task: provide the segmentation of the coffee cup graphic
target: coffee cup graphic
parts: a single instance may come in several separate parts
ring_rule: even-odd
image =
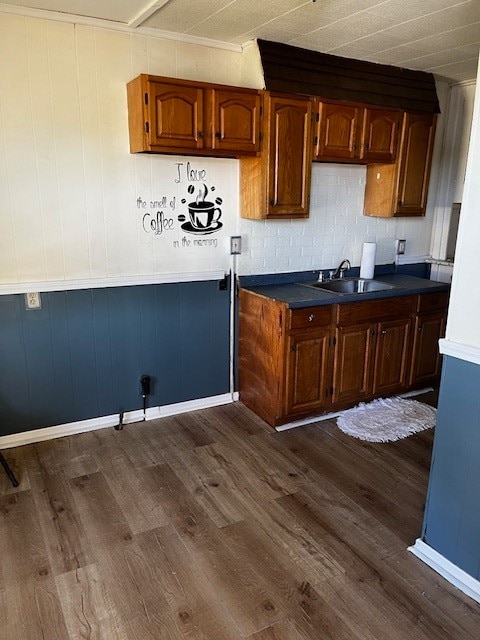
[[[217,222],[221,216],[221,209],[215,206],[215,203],[206,201],[201,201],[197,202],[192,202],[188,204],[188,208],[191,224],[193,228],[199,231],[208,229]]]

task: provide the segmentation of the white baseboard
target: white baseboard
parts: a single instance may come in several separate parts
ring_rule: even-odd
[[[476,601],[480,603],[480,582],[458,567],[420,539],[417,539],[414,545],[408,548],[408,550],[438,573],[449,582]]]
[[[119,413],[111,415],[54,426],[32,430],[4,436],[0,436],[0,449],[5,449],[43,441],[66,436],[114,426],[119,424]],[[233,394],[228,393],[219,395],[172,404],[148,408],[146,412],[146,420],[150,420],[231,403],[238,399],[238,394]],[[143,410],[124,412],[123,424],[128,424],[143,421]]]
[[[309,417],[275,427],[275,430],[279,432],[289,430],[309,424],[335,418],[341,415],[350,409],[346,409],[326,414]],[[428,392],[433,391],[433,387],[428,387],[421,389],[415,390],[401,394],[398,397],[406,398],[416,396]]]
[[[313,423],[322,421],[337,417],[337,416],[341,415],[342,411],[339,411],[326,414],[314,416],[284,424],[274,428],[277,432],[281,432],[303,426]]]

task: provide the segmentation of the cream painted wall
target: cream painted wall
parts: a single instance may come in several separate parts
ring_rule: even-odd
[[[480,66],[477,80],[473,118],[462,203],[462,207],[456,253],[446,337],[448,340],[465,345],[480,348],[480,287],[478,283],[479,261],[480,223],[480,180],[479,175],[480,149]]]
[[[229,269],[225,238],[235,232],[238,212],[238,161],[229,160],[133,155],[129,153],[125,83],[142,72],[240,85],[241,53],[115,31],[0,13],[0,284],[12,283],[101,278]],[[205,183],[216,188],[215,195],[222,198],[222,229],[208,240],[216,239],[218,244],[182,246],[182,238],[196,242],[203,237],[185,234],[176,216],[187,212],[186,205],[197,193],[199,185],[193,182],[194,194],[187,194],[188,180],[184,171],[189,160],[193,168],[205,171]],[[146,233],[142,223],[145,211],[154,216],[159,208],[149,204],[167,197],[166,215],[174,219],[174,229],[163,234]],[[177,183],[177,162],[182,163],[182,181]],[[146,203],[145,209],[135,203],[139,197]],[[175,197],[175,210],[169,206]]]
[[[312,177],[311,216],[307,221],[250,221],[239,218],[238,160],[138,155],[129,154],[125,83],[142,72],[243,86],[259,86],[258,58],[253,48],[245,54],[129,33],[0,13],[0,284],[52,281],[86,280],[228,269],[227,236],[241,232],[245,249],[239,261],[239,273],[264,273],[332,267],[345,257],[359,265],[363,241],[378,242],[377,263],[394,261],[395,238],[407,238],[407,256],[414,260],[429,253],[441,145],[436,144],[427,218],[387,220],[362,216],[365,168],[351,165],[314,164]],[[187,209],[180,206],[187,183],[175,184],[176,161],[206,169],[209,189],[213,185],[222,201],[223,225],[217,247],[178,250],[163,237],[145,233],[141,223],[143,212],[135,203],[140,196],[150,213],[149,203],[164,197],[176,200],[175,216]],[[441,104],[445,102],[446,86],[438,85]],[[176,221],[176,242],[185,236]],[[442,117],[437,128],[437,139],[442,139]]]

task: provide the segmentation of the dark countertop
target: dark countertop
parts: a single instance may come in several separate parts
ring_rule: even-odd
[[[374,279],[392,285],[393,289],[366,293],[340,294],[304,286],[300,283],[268,284],[242,287],[245,289],[266,297],[286,303],[289,308],[301,308],[349,302],[358,302],[368,300],[404,296],[415,294],[448,291],[451,285],[407,275],[397,274],[376,275]]]

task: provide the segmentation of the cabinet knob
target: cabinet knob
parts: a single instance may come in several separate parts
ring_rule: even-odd
[[[423,329],[423,327],[418,327],[417,330],[419,332],[421,332]]]
[[[291,347],[291,351],[294,352],[298,351],[297,350],[297,345],[295,344],[294,343]]]
[[[370,336],[373,336],[371,337],[375,336],[375,332],[374,330],[370,330]]]
[[[198,131],[197,133],[197,137],[199,138],[203,138],[204,136],[204,132],[202,131]]]
[[[311,322],[315,319],[316,315],[314,314],[310,314],[308,317],[309,322]]]
[[[382,330],[381,333],[382,336],[384,336],[388,333],[387,332],[386,330]]]
[[[222,138],[221,137],[221,133],[220,132],[216,132],[215,134],[215,138],[218,139]]]

